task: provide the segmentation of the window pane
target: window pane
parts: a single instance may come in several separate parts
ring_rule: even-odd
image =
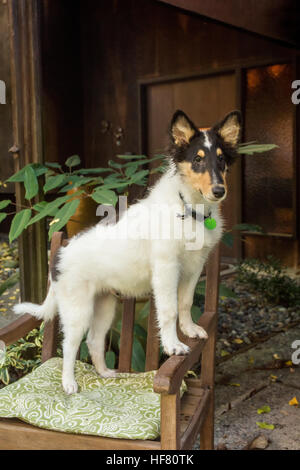
[[[244,157],[244,222],[259,224],[266,232],[281,233],[292,233],[292,188],[293,166],[293,105],[291,99],[292,66],[287,64],[255,68],[246,70],[245,122],[245,142],[256,140],[260,143],[275,143],[279,148],[266,153]]]

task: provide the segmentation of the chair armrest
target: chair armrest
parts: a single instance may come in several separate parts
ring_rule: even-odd
[[[191,348],[190,352],[184,356],[178,356],[174,355],[167,359],[158,370],[154,378],[153,389],[155,393],[174,394],[178,392],[180,388],[183,379],[188,370],[190,370],[191,366],[197,362],[207,340],[197,339],[188,339],[186,342]],[[217,318],[215,312],[205,312],[201,317],[198,324],[204,328],[209,336],[216,326]]]
[[[19,339],[23,337],[32,330],[40,325],[41,321],[36,319],[29,314],[25,314],[19,318],[3,328],[0,328],[0,340],[4,341],[4,343],[8,345],[13,343]]]

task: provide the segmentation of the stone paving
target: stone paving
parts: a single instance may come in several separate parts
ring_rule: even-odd
[[[253,347],[245,352],[232,357],[217,366],[216,379],[216,406],[215,439],[216,447],[220,449],[231,449],[238,450],[247,449],[251,443],[257,436],[261,436],[264,448],[281,450],[288,449],[293,450],[300,449],[300,405],[290,405],[291,400],[296,399],[300,404],[300,367],[291,362],[291,356],[296,351],[291,345],[296,340],[300,340],[300,325],[275,335],[268,340]],[[261,429],[256,423],[258,422],[273,425],[275,429]],[[271,407],[268,413],[258,414],[257,410],[266,406]],[[298,356],[300,360],[300,349]]]

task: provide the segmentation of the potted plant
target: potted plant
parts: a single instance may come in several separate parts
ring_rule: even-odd
[[[109,160],[107,168],[92,168],[86,169],[78,168],[81,162],[79,156],[75,155],[67,159],[64,166],[57,163],[48,163],[42,164],[36,163],[28,164],[6,181],[23,184],[25,192],[25,205],[18,208],[12,220],[9,233],[9,239],[10,243],[21,235],[24,230],[31,225],[45,218],[49,221],[49,241],[55,231],[59,231],[69,222],[73,222],[68,231],[68,237],[73,235],[92,222],[96,222],[96,204],[116,205],[119,195],[128,193],[129,189],[133,184],[145,186],[147,182],[147,176],[151,173],[161,171],[162,165],[152,170],[145,168],[151,161],[158,160],[163,156],[158,155],[150,159],[143,155],[118,155],[119,162]],[[0,202],[0,223],[8,215],[4,210],[11,204],[18,206],[8,199]],[[36,203],[35,199],[40,190],[39,180],[42,177],[46,178],[41,191],[45,199],[40,202]],[[78,219],[79,213],[92,216],[86,220]]]

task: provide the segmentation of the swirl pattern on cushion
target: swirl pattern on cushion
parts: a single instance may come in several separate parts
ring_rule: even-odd
[[[96,435],[114,438],[139,439],[157,439],[160,434],[160,395],[153,392],[153,379],[156,371],[141,373],[118,373],[117,378],[100,378],[92,365],[76,361],[75,372],[80,392],[73,395],[66,395],[61,386],[62,364],[62,358],[52,358],[26,376],[0,390],[0,417],[7,418],[18,418],[33,425],[47,429],[70,433]],[[181,388],[181,395],[187,388],[183,381]]]

